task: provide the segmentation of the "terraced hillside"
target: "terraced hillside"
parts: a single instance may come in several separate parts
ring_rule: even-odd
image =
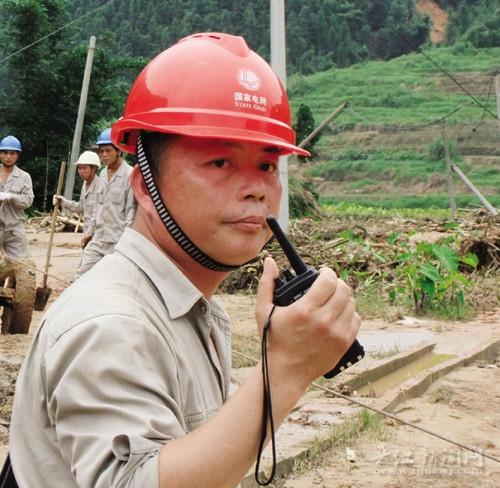
[[[391,207],[404,206],[447,206],[448,202],[444,159],[443,128],[445,123],[453,162],[458,165],[495,206],[500,206],[500,125],[496,118],[494,75],[500,71],[500,48],[478,50],[462,44],[453,48],[431,48],[423,54],[412,54],[386,62],[373,62],[315,74],[309,77],[295,77],[290,80],[289,85],[295,110],[302,102],[310,107],[318,124],[344,101],[349,101],[349,108],[325,130],[317,146],[319,156],[315,161],[291,166],[312,178],[323,199],[346,200]],[[455,177],[458,206],[476,206],[478,202],[461,182]]]

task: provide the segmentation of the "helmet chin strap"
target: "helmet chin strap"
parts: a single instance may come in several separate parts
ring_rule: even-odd
[[[231,265],[220,263],[208,256],[193,243],[180,227],[171,215],[165,205],[158,191],[148,160],[140,134],[137,141],[137,157],[138,165],[149,193],[156,209],[166,229],[179,246],[194,260],[205,267],[211,270],[221,272],[229,272],[238,269],[241,265]]]

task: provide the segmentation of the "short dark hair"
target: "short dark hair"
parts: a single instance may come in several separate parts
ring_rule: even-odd
[[[160,162],[163,155],[168,146],[178,135],[163,133],[142,131],[141,135],[144,149],[148,159],[149,164],[155,180],[160,176]]]

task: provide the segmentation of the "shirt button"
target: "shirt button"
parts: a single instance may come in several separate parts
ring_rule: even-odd
[[[206,314],[207,312],[207,307],[205,303],[201,303],[199,307],[199,309],[202,314]]]

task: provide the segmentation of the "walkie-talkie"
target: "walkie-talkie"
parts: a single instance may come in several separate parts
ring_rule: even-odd
[[[305,264],[292,245],[282,230],[274,216],[271,215],[266,218],[267,223],[287,257],[291,265],[295,275],[288,269],[283,271],[284,281],[280,277],[275,278],[274,303],[279,306],[286,306],[296,301],[304,295],[319,275],[319,273],[312,267]],[[365,354],[364,348],[356,339],[349,349],[334,368],[323,376],[327,378],[332,378],[363,358]]]

